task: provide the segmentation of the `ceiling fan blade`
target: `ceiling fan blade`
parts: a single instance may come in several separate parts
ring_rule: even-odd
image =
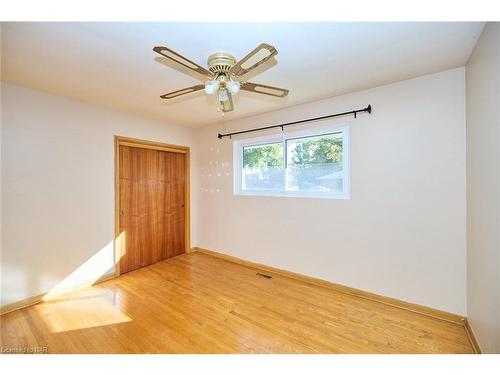
[[[288,89],[285,89],[266,85],[253,83],[249,82],[241,83],[241,90],[243,90],[257,93],[262,94],[278,97],[284,97],[288,95],[289,91]]]
[[[157,46],[152,49],[159,54],[179,64],[200,74],[206,76],[211,76],[211,73],[206,69],[168,48],[161,46]]]
[[[276,49],[272,46],[268,44],[262,43],[238,62],[229,70],[229,74],[233,74],[236,76],[241,76],[249,72],[258,66],[264,63],[278,53]]]
[[[165,94],[160,96],[160,98],[165,99],[170,99],[183,95],[187,94],[204,89],[205,85],[203,84],[199,84],[194,86],[193,86],[179,90]]]

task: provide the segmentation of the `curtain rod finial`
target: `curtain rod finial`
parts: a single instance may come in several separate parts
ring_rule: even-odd
[[[368,105],[368,107],[366,109],[369,114],[371,114],[372,110],[371,105]]]

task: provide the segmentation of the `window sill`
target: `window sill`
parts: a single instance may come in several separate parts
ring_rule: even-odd
[[[330,194],[324,194],[301,192],[286,192],[278,191],[274,192],[270,191],[241,191],[237,192],[234,192],[233,195],[240,196],[250,196],[273,197],[298,198],[307,198],[328,199],[349,200],[351,199],[350,194],[344,194],[346,193],[332,195]]]

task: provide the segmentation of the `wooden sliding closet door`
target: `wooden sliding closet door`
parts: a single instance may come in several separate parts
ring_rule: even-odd
[[[185,252],[185,216],[186,176],[185,172],[186,155],[184,154],[165,152],[159,152],[159,168],[161,172],[161,182],[164,187],[162,200],[164,203],[164,215],[162,223],[164,226],[164,232],[161,238],[162,243],[157,254],[158,260],[162,260],[181,254]]]
[[[185,252],[185,234],[186,160],[186,154],[134,147],[119,145],[119,231],[122,237],[121,244],[120,273],[124,273]]]

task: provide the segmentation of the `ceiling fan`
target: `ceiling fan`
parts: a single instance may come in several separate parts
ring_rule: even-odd
[[[168,48],[161,46],[157,46],[153,48],[155,52],[193,71],[198,73],[208,79],[204,84],[199,84],[159,96],[163,99],[170,99],[204,89],[207,94],[216,94],[218,101],[218,111],[229,112],[234,109],[232,95],[237,93],[241,90],[278,97],[284,97],[288,95],[289,90],[271,86],[243,81],[242,77],[267,61],[278,53],[274,47],[266,43],[262,43],[239,61],[229,53],[223,52],[218,52],[213,54],[208,57],[208,70]]]

